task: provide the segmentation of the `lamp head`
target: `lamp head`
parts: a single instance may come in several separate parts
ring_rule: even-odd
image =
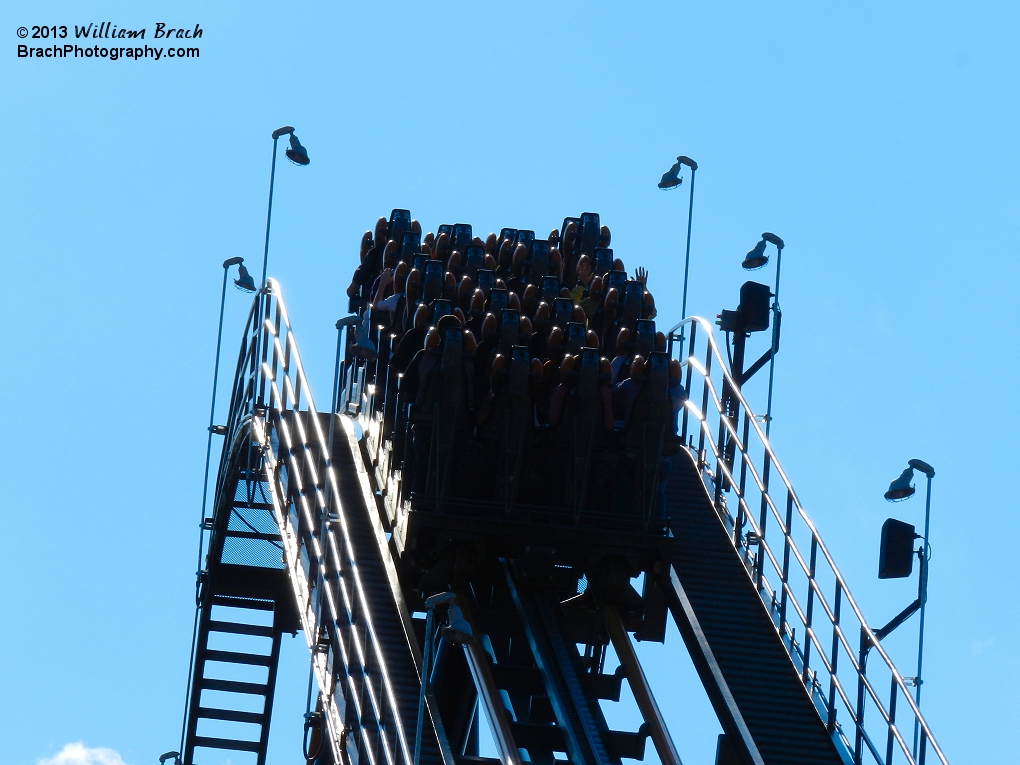
[[[754,248],[747,253],[742,263],[742,267],[746,270],[756,270],[762,268],[768,263],[769,257],[765,253],[767,242],[764,237],[756,244]]]
[[[303,166],[308,165],[310,161],[308,155],[306,148],[302,145],[295,134],[291,131],[290,136],[290,148],[286,150],[287,157],[295,164]]]
[[[450,642],[456,645],[470,645],[474,643],[475,639],[471,626],[464,617],[461,611],[457,605],[451,603],[448,610],[448,624],[443,630],[443,636]]]
[[[892,502],[901,501],[907,499],[915,493],[915,488],[910,484],[913,477],[913,467],[908,467],[902,472],[900,476],[891,483],[888,490],[884,495],[885,499]]]
[[[659,183],[657,184],[659,189],[666,190],[670,190],[679,187],[682,183],[682,178],[679,176],[681,161],[676,161],[667,172],[663,174]]]
[[[237,288],[243,292],[254,293],[256,289],[253,279],[245,267],[242,263],[237,263],[239,272],[238,278],[234,280],[234,283]]]

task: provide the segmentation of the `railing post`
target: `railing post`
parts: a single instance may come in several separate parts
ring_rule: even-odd
[[[837,579],[834,597],[832,644],[829,663],[831,670],[830,678],[827,728],[831,735],[835,730],[836,718],[836,678],[838,670],[838,661],[840,644],[839,635],[839,630],[841,614],[842,590],[841,583]]]
[[[894,734],[897,696],[897,689],[896,676],[894,671],[891,680],[891,693],[890,697],[888,729],[885,765],[892,765],[893,759],[893,749],[895,738]]]
[[[268,287],[263,286],[264,292],[259,294],[259,300],[255,318],[252,329],[254,345],[250,370],[253,383],[252,391],[254,400],[253,406],[264,406],[264,389],[261,359],[265,342],[265,334],[263,322],[268,313],[268,306],[269,300]]]
[[[817,553],[817,536],[812,536],[809,564],[808,587],[806,610],[804,646],[802,681],[807,685],[809,673],[813,632],[813,612],[815,592],[814,593]]]
[[[301,405],[301,401],[303,390],[303,374],[293,374],[294,384],[293,383],[294,392],[294,397],[293,408],[300,411]],[[291,346],[294,342],[293,336],[289,329],[287,331],[288,367],[289,374],[289,355]]]
[[[681,440],[686,446],[688,439],[688,426],[689,410],[685,406],[683,410],[682,423]],[[691,331],[687,355],[688,359],[694,356],[695,337],[698,326],[697,322],[691,322]],[[687,364],[686,378],[684,388],[686,394],[690,396],[693,369],[691,364]],[[683,347],[681,343],[681,354],[683,351]]]
[[[709,388],[709,382],[712,370],[712,360],[713,356],[712,351],[711,344],[707,344],[706,349],[705,374],[703,382],[703,387],[701,409],[703,416],[707,418],[708,414]],[[706,428],[699,426],[699,442],[698,451],[699,455],[703,453],[705,448],[706,432]]]
[[[762,489],[760,510],[758,551],[756,561],[755,581],[757,589],[761,592],[763,576],[765,539],[768,514],[768,494],[771,460],[769,451],[765,450],[762,474]]]
[[[745,523],[745,495],[748,455],[748,446],[750,419],[749,409],[744,411],[744,424],[742,437],[741,460],[739,483],[739,493],[736,516],[734,520],[733,537],[733,543],[739,553],[741,546],[742,529]]]
[[[270,342],[263,324],[260,328],[262,339],[261,348],[260,371],[264,366],[268,359]],[[259,400],[264,402],[267,409],[271,406],[271,396],[269,392],[267,381],[264,375],[260,375],[260,383]],[[265,302],[265,316],[267,319],[273,306],[272,295],[268,290],[268,284]],[[278,302],[275,306],[276,310],[275,331],[279,337],[280,313]],[[275,355],[275,343],[272,343],[273,347],[273,352]]]
[[[863,729],[865,710],[865,686],[864,681],[866,673],[866,662],[870,645],[866,629],[862,624],[860,638],[858,687],[857,698],[857,707],[855,717],[855,730],[854,765],[861,765],[863,738]]]
[[[784,634],[786,623],[786,613],[788,600],[789,582],[789,572],[791,548],[791,532],[793,501],[793,496],[791,491],[787,489],[786,513],[784,524],[784,547],[780,609],[780,636]]]

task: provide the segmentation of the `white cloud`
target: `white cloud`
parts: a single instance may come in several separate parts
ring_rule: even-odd
[[[990,638],[985,640],[976,640],[972,641],[971,654],[973,656],[979,656],[992,646],[995,642],[995,638]]]
[[[82,742],[65,744],[63,749],[52,758],[39,759],[36,765],[127,765],[117,751],[107,748],[93,748],[85,747]]]

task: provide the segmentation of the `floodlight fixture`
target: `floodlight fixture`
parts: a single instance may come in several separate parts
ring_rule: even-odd
[[[915,489],[911,482],[913,478],[914,472],[912,467],[908,467],[902,471],[901,475],[891,482],[888,490],[884,495],[885,499],[891,502],[896,502],[905,500],[915,493]]]
[[[289,138],[290,144],[290,148],[286,150],[286,156],[295,164],[301,166],[307,166],[310,161],[307,150],[300,142],[295,134],[291,133]]]
[[[300,142],[295,134],[293,126],[284,126],[272,131],[273,147],[266,231],[262,275],[260,284],[265,287],[267,277],[268,253],[270,234],[275,173],[278,139],[286,134],[290,136],[290,148],[286,150],[287,157],[295,164],[305,166],[309,164],[309,159],[307,150]]]

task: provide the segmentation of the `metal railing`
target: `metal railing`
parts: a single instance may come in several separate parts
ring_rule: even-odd
[[[343,507],[330,450],[335,436],[331,422],[327,436],[315,407],[277,281],[269,279],[266,287],[256,295],[247,320],[233,384],[225,444],[229,445],[239,431],[250,426],[252,439],[263,452],[265,484],[282,537],[285,565],[294,591],[327,726],[326,732],[337,760],[357,764],[362,756],[369,765],[412,765],[414,742],[413,723],[402,719],[382,643],[373,624],[372,609],[355,554],[348,543],[349,513],[361,510]],[[446,765],[454,764],[439,735],[441,754]],[[227,470],[226,452],[219,471]],[[420,672],[420,656],[413,655],[415,664]]]
[[[679,425],[680,438],[695,456],[703,480],[739,554],[759,592],[815,706],[839,749],[856,765],[866,762],[893,765],[894,761],[922,765],[929,751],[944,765],[949,764],[910,694],[909,687],[876,637],[778,461],[758,420],[732,377],[708,322],[699,317],[691,317],[674,326],[669,333],[669,354],[681,362],[688,398]],[[873,651],[878,659],[868,668],[867,657]]]

